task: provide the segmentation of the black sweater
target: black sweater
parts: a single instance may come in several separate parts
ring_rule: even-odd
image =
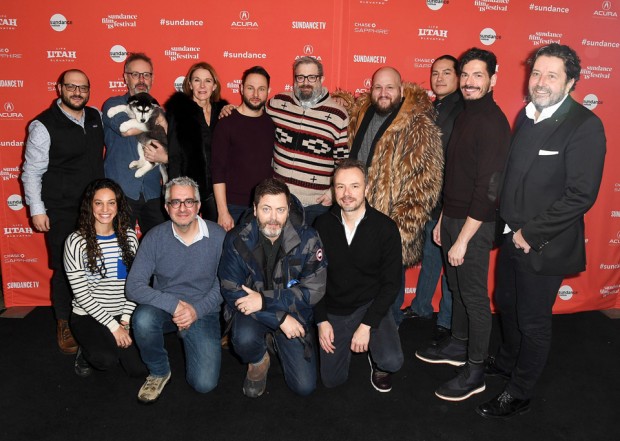
[[[372,302],[362,322],[374,328],[378,327],[381,321],[395,300],[401,285],[403,267],[402,262],[400,233],[395,223],[387,216],[374,209],[366,201],[366,212],[357,229],[350,245],[347,244],[344,226],[342,222],[340,206],[334,204],[330,211],[316,219],[315,226],[321,238],[328,261],[326,294],[315,307],[315,318],[317,323],[327,320],[327,313],[338,315],[349,315],[362,306]]]

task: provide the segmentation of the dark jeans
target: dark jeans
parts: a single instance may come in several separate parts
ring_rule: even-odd
[[[422,255],[421,268],[416,289],[416,295],[411,304],[411,309],[417,314],[423,317],[430,317],[433,313],[432,300],[438,281],[441,276],[441,291],[442,293],[437,320],[437,325],[449,329],[451,328],[452,308],[452,294],[448,286],[446,275],[441,275],[443,264],[443,259],[441,247],[434,243],[432,236],[433,230],[437,224],[437,220],[430,219],[425,226],[425,241]]]
[[[143,236],[152,228],[164,222],[166,219],[164,212],[161,198],[150,199],[146,202],[142,193],[139,200],[127,199],[131,212],[133,229],[136,219],[140,227],[140,231]]]
[[[468,356],[470,361],[481,362],[487,358],[492,322],[488,289],[488,279],[489,257],[495,230],[495,222],[484,222],[469,241],[462,265],[456,267],[449,264],[447,256],[465,223],[466,219],[453,219],[444,215],[441,224],[441,241],[449,287],[453,296],[452,336],[460,340],[468,340]]]
[[[552,336],[552,309],[564,276],[548,276],[535,274],[526,269],[524,252],[514,247],[511,234],[506,236],[500,251],[497,266],[497,285],[494,299],[499,311],[503,339],[495,363],[500,370],[513,373],[506,387],[506,391],[515,397],[521,399],[529,399],[533,389],[546,364]]]
[[[265,337],[267,333],[273,333],[278,355],[280,359],[284,373],[286,383],[292,391],[301,396],[309,395],[316,389],[316,354],[314,350],[308,351],[300,338],[288,339],[284,333],[275,331],[250,316],[246,316],[240,313],[235,313],[232,324],[232,341],[233,347],[243,363],[258,363],[263,357],[267,350]],[[313,327],[306,327],[305,332],[314,334]],[[307,341],[314,341],[314,338],[308,338]]]
[[[313,226],[314,220],[319,216],[323,214],[328,212],[331,206],[325,206],[321,204],[315,204],[313,205],[305,206],[304,208],[305,224],[309,226]]]
[[[74,336],[82,349],[83,354],[87,361],[96,369],[105,371],[115,367],[119,362],[127,374],[132,377],[141,377],[146,376],[148,372],[140,357],[134,341],[128,348],[121,348],[117,346],[116,341],[112,333],[109,329],[98,322],[90,315],[83,315],[71,314],[71,328]],[[115,317],[120,324],[120,316]]]
[[[63,260],[65,240],[72,232],[76,230],[79,211],[78,207],[71,208],[57,209],[51,208],[47,210],[47,214],[50,221],[50,229],[45,236],[49,259],[49,265],[53,272],[51,280],[51,299],[56,318],[58,320],[69,320],[71,315],[73,294],[65,273]]]
[[[187,329],[180,332],[172,320],[172,314],[150,305],[140,304],[134,311],[132,322],[136,342],[142,358],[153,376],[166,376],[170,371],[170,367],[167,352],[164,345],[164,334],[174,332],[183,340],[186,368],[186,379],[192,388],[201,393],[207,393],[217,386],[221,362],[221,353],[219,313],[208,314],[198,319]]]
[[[330,355],[320,348],[320,366],[322,382],[327,387],[334,387],[344,383],[348,378],[349,367],[352,353],[350,349],[352,337],[359,326],[370,305],[369,304],[359,308],[350,315],[342,316],[328,314],[328,321],[333,327],[335,352]],[[387,372],[396,372],[401,368],[404,360],[399,334],[392,314],[389,310],[380,323],[379,327],[371,330],[369,345],[369,351],[379,370]]]

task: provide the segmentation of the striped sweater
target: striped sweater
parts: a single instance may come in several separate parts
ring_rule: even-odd
[[[278,94],[269,101],[266,108],[276,127],[276,138],[274,150],[274,176],[286,182],[292,193],[298,197],[304,206],[317,204],[316,199],[330,190],[331,180],[335,162],[348,157],[347,135],[348,115],[345,109],[334,101],[325,88],[324,97],[312,107],[304,109],[297,98],[291,92]]]
[[[121,315],[121,320],[129,322],[132,313],[136,305],[125,298],[125,280],[127,276],[127,269],[122,260],[122,255],[115,234],[108,236],[97,236],[97,241],[103,253],[103,264],[107,270],[104,278],[98,273],[93,274],[87,268],[86,243],[84,239],[78,232],[74,232],[65,240],[64,261],[66,273],[74,295],[73,304],[73,313],[80,315],[89,315],[113,332],[120,326],[115,317]],[[137,250],[138,244],[136,234],[133,230],[129,230],[128,237],[130,245],[134,252]]]

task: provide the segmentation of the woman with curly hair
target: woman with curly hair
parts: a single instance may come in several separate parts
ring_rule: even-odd
[[[119,363],[130,376],[144,376],[147,371],[132,340],[129,328],[130,319],[136,304],[125,299],[124,290],[126,277],[135,255],[138,245],[136,233],[131,227],[131,220],[128,203],[119,185],[109,179],[98,179],[88,184],[82,199],[77,231],[73,232],[65,241],[64,260],[65,270],[74,295],[72,305],[71,326],[79,346],[74,366],[76,374],[83,377],[90,375],[93,367],[100,370],[110,369]]]
[[[212,135],[222,107],[229,103],[221,98],[221,84],[214,67],[205,62],[197,62],[190,67],[183,82],[182,92],[177,92],[170,97],[164,106],[168,123],[168,174],[170,179],[182,176],[188,176],[198,183],[201,196],[201,213],[203,218],[216,222],[218,218],[213,192],[211,172],[211,151]]]

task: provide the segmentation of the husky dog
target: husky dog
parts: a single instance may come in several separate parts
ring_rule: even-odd
[[[124,112],[131,118],[120,125],[120,131],[125,132],[134,127],[142,132],[137,136],[138,142],[137,148],[139,159],[131,162],[128,167],[131,169],[136,169],[135,177],[139,178],[143,176],[157,165],[159,165],[164,185],[168,179],[166,167],[164,164],[150,162],[145,159],[144,154],[144,146],[149,145],[155,148],[159,148],[151,142],[156,139],[167,151],[167,137],[165,131],[162,126],[156,124],[158,117],[164,113],[155,99],[149,93],[139,93],[129,97],[127,105],[120,105],[113,107],[108,110],[107,116],[111,118],[120,112]]]

